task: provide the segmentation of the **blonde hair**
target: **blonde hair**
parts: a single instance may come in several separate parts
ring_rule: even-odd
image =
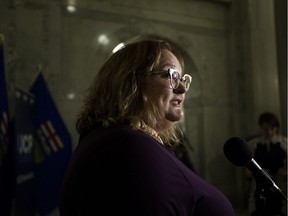
[[[182,56],[167,42],[159,39],[150,39],[146,38],[139,41],[128,44],[109,57],[96,75],[90,86],[87,90],[87,94],[84,100],[83,108],[79,114],[78,119],[76,124],[76,128],[79,134],[83,134],[89,132],[95,125],[100,124],[105,127],[115,124],[124,123],[129,123],[135,129],[140,129],[147,126],[153,129],[158,121],[162,121],[158,109],[145,96],[143,91],[147,84],[147,73],[158,66],[162,50],[166,49],[172,52],[177,58],[184,71],[184,64]],[[166,130],[158,134],[165,144],[177,143],[179,139],[177,134],[179,129],[176,124],[171,128]]]

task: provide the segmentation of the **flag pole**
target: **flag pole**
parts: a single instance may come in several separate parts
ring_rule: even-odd
[[[46,71],[44,74],[43,65],[39,63],[37,66],[37,70],[36,71],[38,77],[39,73],[40,75],[41,73],[46,81],[47,73]]]
[[[41,73],[43,68],[42,64],[38,64],[37,67],[37,72],[40,73]]]
[[[2,34],[0,34],[0,43],[3,43],[5,39],[4,35]]]

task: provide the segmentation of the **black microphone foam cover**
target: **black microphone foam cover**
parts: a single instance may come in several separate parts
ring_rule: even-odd
[[[248,164],[252,159],[252,155],[253,155],[251,147],[245,141],[240,138],[236,137],[232,137],[226,141],[223,147],[224,154],[231,163],[237,166],[244,166]]]

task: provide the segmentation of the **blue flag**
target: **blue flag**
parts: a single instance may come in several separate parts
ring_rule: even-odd
[[[27,216],[31,216],[35,215],[35,198],[34,159],[34,142],[35,127],[33,119],[34,119],[34,96],[25,91],[15,87],[15,105],[14,134],[14,139],[15,146],[14,153],[15,180],[14,193],[14,200],[13,204],[15,215]]]
[[[64,123],[50,94],[49,89],[41,72],[39,74],[31,88],[30,91],[35,97],[35,119],[37,134],[35,145],[36,151],[36,166],[35,170],[36,192],[36,207],[39,215],[43,216],[48,214],[59,207],[59,197],[61,184],[69,160],[72,152],[71,136]]]
[[[10,179],[12,176],[8,174],[9,170],[11,175],[12,173],[11,166],[10,161],[8,155],[8,151],[9,133],[10,135],[9,126],[8,103],[7,91],[6,86],[5,72],[4,49],[3,38],[0,34],[0,215],[10,215],[10,202],[12,198],[12,192],[11,187],[13,187],[13,184]]]
[[[5,155],[6,151],[7,153],[8,143],[8,102],[6,85],[5,74],[4,50],[3,43],[2,39],[0,37],[0,153],[1,155],[0,168],[2,171],[3,160],[2,160]]]

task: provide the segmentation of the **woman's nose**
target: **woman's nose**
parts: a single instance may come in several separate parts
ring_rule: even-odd
[[[185,89],[185,84],[183,82],[179,82],[179,86],[175,89],[174,88],[174,93],[179,94],[183,94],[187,92],[186,87]]]

